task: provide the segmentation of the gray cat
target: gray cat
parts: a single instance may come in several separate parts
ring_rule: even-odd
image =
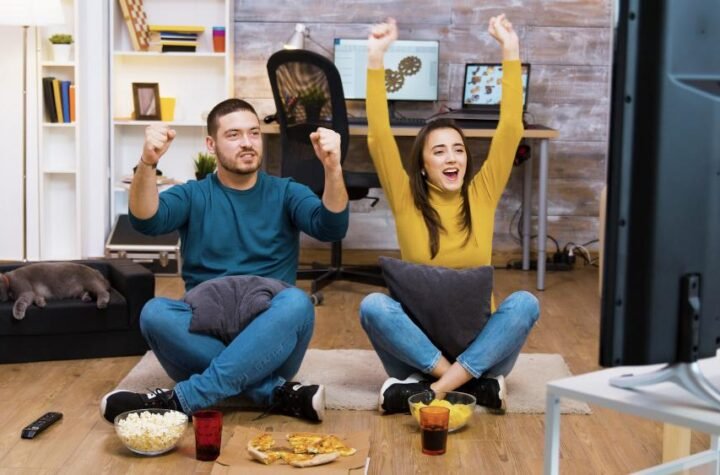
[[[42,309],[46,304],[46,299],[65,299],[78,298],[85,302],[90,302],[94,296],[97,300],[97,308],[106,308],[110,299],[110,284],[99,271],[82,264],[61,262],[36,263],[23,266],[4,274],[0,273],[0,301],[4,302],[14,298],[13,315],[15,319],[20,320],[24,318],[28,306],[33,303]]]

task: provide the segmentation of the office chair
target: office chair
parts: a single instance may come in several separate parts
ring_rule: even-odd
[[[280,129],[282,157],[281,162],[281,176],[288,177],[306,185],[321,198],[324,186],[324,168],[316,157],[308,135],[320,126],[332,129],[341,134],[341,165],[345,160],[349,146],[349,130],[345,100],[340,76],[334,64],[325,57],[307,50],[282,50],[273,54],[268,60],[267,67],[276,109],[276,116]],[[386,286],[378,266],[344,266],[342,262],[342,241],[332,242],[330,264],[324,266],[314,262],[311,269],[298,269],[297,279],[312,279],[311,296],[316,304],[322,303],[322,288],[337,279]],[[372,207],[377,203],[377,198],[368,196],[369,189],[381,187],[376,173],[367,173],[342,171],[350,200],[373,199]]]

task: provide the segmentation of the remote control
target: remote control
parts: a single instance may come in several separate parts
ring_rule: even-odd
[[[21,438],[26,439],[31,439],[63,417],[62,413],[56,412],[48,412],[35,421],[30,424],[23,429],[21,434]]]

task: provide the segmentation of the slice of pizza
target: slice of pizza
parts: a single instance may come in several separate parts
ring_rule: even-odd
[[[316,466],[329,463],[340,457],[340,453],[334,452],[333,453],[321,454],[288,454],[288,457],[284,460],[290,465],[302,468]],[[302,459],[305,457],[311,457],[307,459]],[[296,460],[295,457],[302,457]]]
[[[292,448],[295,454],[309,453],[309,447],[314,444],[320,442],[324,436],[320,434],[299,432],[297,433],[289,433],[286,437]]]
[[[276,443],[271,434],[267,433],[262,433],[249,440],[246,448],[253,458],[265,464],[271,464],[278,460],[282,460],[283,456],[282,451],[274,450]]]
[[[276,443],[271,433],[262,433],[252,438],[248,443],[248,446],[251,446],[261,451],[265,451],[270,449],[276,445]]]
[[[349,456],[354,454],[357,450],[348,446],[338,437],[334,435],[327,435],[308,433],[292,433],[287,435],[288,440],[295,453],[303,453],[324,454],[336,452],[343,456]]]
[[[334,461],[341,455],[335,452],[322,454],[303,452],[305,453],[295,453],[291,448],[283,447],[277,447],[276,442],[270,433],[262,433],[248,441],[247,450],[254,459],[264,464],[269,465],[278,461],[301,468],[321,465]]]
[[[308,452],[322,454],[327,453],[336,452],[343,456],[349,456],[354,454],[358,451],[355,448],[349,447],[338,437],[334,435],[327,435],[319,441],[312,444],[308,447]]]

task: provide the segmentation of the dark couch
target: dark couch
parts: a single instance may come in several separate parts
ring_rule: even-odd
[[[46,307],[42,309],[33,305],[29,307],[24,320],[15,320],[12,315],[13,301],[0,302],[0,363],[15,363],[37,361],[135,355],[143,354],[148,349],[139,329],[139,317],[144,304],[154,296],[154,275],[144,267],[129,260],[121,259],[103,260],[74,261],[98,269],[111,283],[111,298],[107,309],[98,309],[95,302],[84,303],[78,299],[48,301]],[[0,272],[7,272],[25,264],[17,263],[0,265]]]

